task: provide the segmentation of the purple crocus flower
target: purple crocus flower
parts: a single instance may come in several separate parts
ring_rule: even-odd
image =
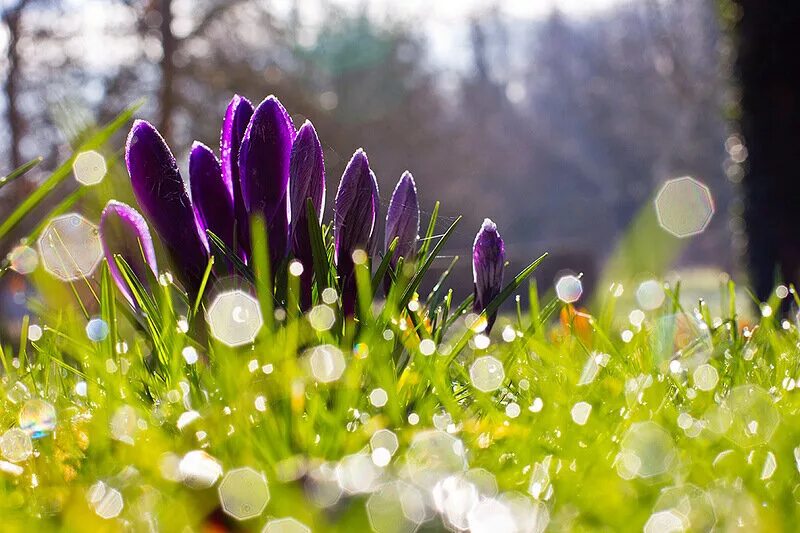
[[[295,133],[294,127],[288,114],[275,96],[269,96],[256,108],[246,130],[239,153],[239,169],[244,205],[250,215],[257,214],[263,217],[266,223],[269,241],[270,261],[274,271],[287,253],[289,226],[288,193],[287,195],[291,151]]]
[[[408,261],[415,257],[420,223],[420,213],[415,182],[411,173],[406,170],[401,177],[394,190],[388,207],[385,232],[385,249],[387,250],[393,240],[399,236],[398,244],[390,263],[393,268],[396,266],[398,258],[402,257]]]
[[[505,256],[504,243],[497,229],[496,224],[487,218],[476,236],[473,247],[474,304],[472,309],[477,313],[483,312],[487,306],[500,292],[502,288]],[[496,311],[487,317],[487,333],[491,330],[496,318]]]
[[[180,277],[187,289],[192,293],[198,289],[208,263],[209,252],[206,235],[201,229],[179,171],[177,163],[167,144],[157,130],[146,121],[136,120],[131,128],[126,145],[126,162],[134,194],[145,217],[152,224],[170,255]]]
[[[233,210],[235,218],[237,241],[236,249],[242,259],[246,259],[250,245],[249,220],[242,193],[238,162],[240,147],[248,125],[253,114],[253,107],[250,101],[238,95],[234,95],[226,110],[220,137],[220,153],[223,182],[231,189],[233,198]]]
[[[138,307],[132,292],[121,272],[114,257],[119,254],[131,268],[135,276],[146,289],[149,285],[149,277],[145,271],[149,268],[153,275],[158,276],[157,260],[151,236],[146,222],[142,215],[132,207],[122,202],[111,200],[106,205],[101,214],[99,230],[102,247],[113,279],[121,292],[134,308]]]
[[[301,278],[300,305],[304,310],[310,307],[312,290],[313,262],[306,209],[307,198],[311,198],[319,221],[321,220],[325,202],[325,173],[322,147],[312,123],[307,120],[298,131],[292,147],[290,166],[289,194],[291,213],[291,249],[294,256],[303,263],[304,269]]]
[[[210,230],[221,239],[232,251],[236,240],[233,198],[230,183],[226,183],[223,179],[220,163],[210,148],[199,142],[195,141],[190,152],[189,163],[189,180],[193,207],[204,231]]]
[[[355,309],[356,293],[352,255],[355,250],[361,249],[369,253],[373,240],[373,232],[377,216],[379,199],[377,181],[369,166],[368,158],[363,150],[359,149],[355,153],[346,167],[339,185],[335,201],[334,226],[334,256],[342,293],[343,309],[346,314],[352,315]]]

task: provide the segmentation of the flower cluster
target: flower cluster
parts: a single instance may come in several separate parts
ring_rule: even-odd
[[[175,157],[159,132],[148,121],[136,120],[128,135],[125,158],[134,194],[143,215],[124,203],[110,201],[103,212],[100,228],[104,249],[113,278],[132,305],[136,307],[130,286],[114,260],[115,254],[122,257],[145,288],[148,269],[158,276],[155,252],[146,221],[155,228],[187,292],[197,293],[212,253],[207,232],[211,231],[246,265],[251,259],[250,221],[259,216],[266,225],[270,264],[276,267],[291,256],[302,263],[300,305],[306,310],[312,302],[313,258],[307,205],[310,201],[318,221],[323,219],[326,189],[323,150],[313,125],[308,120],[296,131],[289,114],[276,97],[270,95],[254,108],[247,99],[236,95],[228,105],[222,124],[219,157],[208,146],[195,141],[189,156],[189,190],[181,177]],[[380,204],[377,180],[364,150],[358,148],[346,166],[334,200],[333,255],[345,314],[354,314],[356,297],[354,252],[361,249],[371,258],[377,251],[376,224]],[[395,270],[401,257],[407,264],[416,258],[420,220],[420,211],[415,182],[410,172],[405,172],[397,183],[388,206],[383,247],[386,254],[396,239],[397,243],[388,264]],[[494,223],[486,219],[474,242],[473,255],[476,311],[481,312],[501,290],[504,264],[504,246]],[[229,265],[218,264],[216,276]]]

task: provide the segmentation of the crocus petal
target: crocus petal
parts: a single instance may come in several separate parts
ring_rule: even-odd
[[[349,314],[353,314],[355,303],[355,283],[353,277],[353,267],[352,255],[355,250],[360,249],[370,252],[378,206],[378,190],[376,178],[370,168],[367,157],[363,150],[359,148],[348,163],[340,182],[335,201],[334,226],[334,257],[341,285],[344,311]]]
[[[147,267],[156,278],[158,273],[156,256],[151,236],[146,222],[142,215],[132,207],[121,202],[112,200],[107,203],[101,214],[99,230],[102,247],[113,279],[121,292],[133,307],[138,307],[136,303],[131,290],[121,272],[114,257],[116,255],[121,256],[131,268],[136,277],[144,286],[148,287],[148,276],[146,272]]]
[[[204,230],[208,229],[223,240],[230,249],[234,250],[236,238],[235,232],[233,198],[230,190],[223,178],[219,161],[210,148],[200,142],[195,142],[190,153],[189,164],[190,187],[193,207]]]
[[[476,236],[473,247],[474,311],[478,313],[482,312],[486,307],[500,292],[502,288],[505,256],[504,243],[497,229],[497,225],[488,218],[484,221],[480,230]],[[491,316],[487,317],[487,332],[491,330],[496,318],[497,312],[493,312]]]
[[[246,252],[250,247],[249,220],[243,198],[239,172],[238,159],[241,143],[253,113],[253,107],[250,101],[238,95],[234,95],[226,110],[220,137],[220,152],[223,181],[232,193],[236,227],[237,227],[237,250],[242,259],[246,259]]]
[[[268,96],[255,110],[246,130],[241,146],[239,157],[239,169],[244,203],[249,215],[257,214],[263,217],[267,226],[271,261],[273,267],[283,259],[287,250],[289,225],[288,186],[291,149],[295,133],[293,125],[285,109],[274,96]]]
[[[165,141],[156,129],[146,121],[136,120],[131,128],[126,145],[126,162],[134,194],[144,215],[159,235],[188,291],[194,291],[198,288],[208,262],[208,245],[205,233],[201,230],[175,159]]]
[[[308,219],[306,211],[307,198],[311,198],[319,221],[322,217],[325,200],[325,174],[322,147],[312,123],[307,120],[299,130],[293,144],[291,153],[289,190],[292,232],[291,244],[292,254],[305,266],[301,278],[301,309],[310,308],[313,272],[312,266],[313,258],[308,230]]]
[[[415,182],[410,172],[406,171],[402,175],[393,192],[387,211],[385,237],[385,249],[387,250],[393,240],[397,237],[400,238],[391,262],[395,266],[398,258],[403,256],[407,261],[415,257],[420,223],[420,213]]]

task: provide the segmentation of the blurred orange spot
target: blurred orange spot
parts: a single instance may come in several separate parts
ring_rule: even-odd
[[[585,308],[577,309],[571,304],[566,304],[561,310],[559,319],[564,334],[568,335],[572,333],[585,342],[589,342],[592,337],[591,315],[587,314]]]

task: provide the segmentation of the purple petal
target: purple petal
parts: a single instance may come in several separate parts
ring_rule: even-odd
[[[243,139],[249,122],[253,114],[253,107],[249,100],[238,95],[234,95],[226,110],[220,137],[220,151],[223,180],[232,192],[235,218],[237,229],[237,250],[241,250],[240,256],[245,259],[250,246],[249,227],[249,220],[243,198],[239,172],[238,159],[241,143]]]
[[[322,218],[325,200],[325,177],[323,151],[316,132],[311,122],[306,121],[298,132],[293,144],[291,156],[289,190],[292,229],[291,247],[293,255],[305,266],[301,279],[301,309],[310,308],[313,272],[313,255],[311,249],[306,208],[307,199],[311,198],[312,202],[315,207],[318,220]]]
[[[246,131],[241,146],[239,157],[239,170],[245,207],[250,215],[259,214],[265,219],[268,232],[271,261],[273,265],[282,260],[286,253],[288,241],[289,220],[288,201],[288,186],[291,150],[295,132],[287,112],[275,96],[269,96],[255,110]]]
[[[132,306],[137,307],[134,297],[114,258],[115,255],[120,255],[131,268],[138,280],[146,287],[148,286],[148,276],[145,269],[149,268],[154,276],[158,277],[157,261],[151,236],[146,222],[140,213],[131,206],[111,199],[106,205],[101,214],[99,229],[101,242],[111,275],[119,289]]]
[[[407,261],[415,258],[420,222],[420,213],[415,182],[410,172],[406,171],[401,177],[394,190],[387,211],[385,238],[385,248],[387,249],[395,237],[400,237],[392,261],[392,266],[396,264],[398,257],[404,257]]]
[[[504,243],[497,229],[497,225],[488,218],[483,221],[481,229],[476,236],[473,247],[473,271],[475,298],[473,308],[475,312],[482,312],[486,307],[500,292],[502,288],[505,256]],[[487,331],[491,330],[497,314],[496,312],[488,317]]]
[[[163,242],[189,291],[197,289],[208,262],[208,244],[205,234],[200,228],[175,159],[165,141],[154,127],[146,121],[136,120],[131,128],[126,145],[126,162],[134,194],[145,217],[153,226]]]
[[[370,168],[367,157],[363,150],[359,148],[348,163],[340,182],[335,201],[334,226],[334,258],[340,280],[344,312],[352,315],[355,307],[356,293],[353,271],[352,253],[357,249],[362,249],[370,253],[373,240],[373,234],[378,208],[378,190],[376,178]]]
[[[199,142],[195,142],[190,153],[189,162],[190,189],[192,194],[192,204],[203,228],[210,230],[223,240],[228,247],[233,250],[236,242],[234,219],[234,210],[232,194],[223,179],[220,163],[210,148]]]
[[[290,165],[290,180],[289,184],[292,228],[294,232],[300,223],[300,219],[305,220],[307,198],[311,198],[316,210],[318,219],[322,218],[325,200],[325,173],[322,147],[315,130],[311,122],[306,121],[298,131],[292,147]]]

